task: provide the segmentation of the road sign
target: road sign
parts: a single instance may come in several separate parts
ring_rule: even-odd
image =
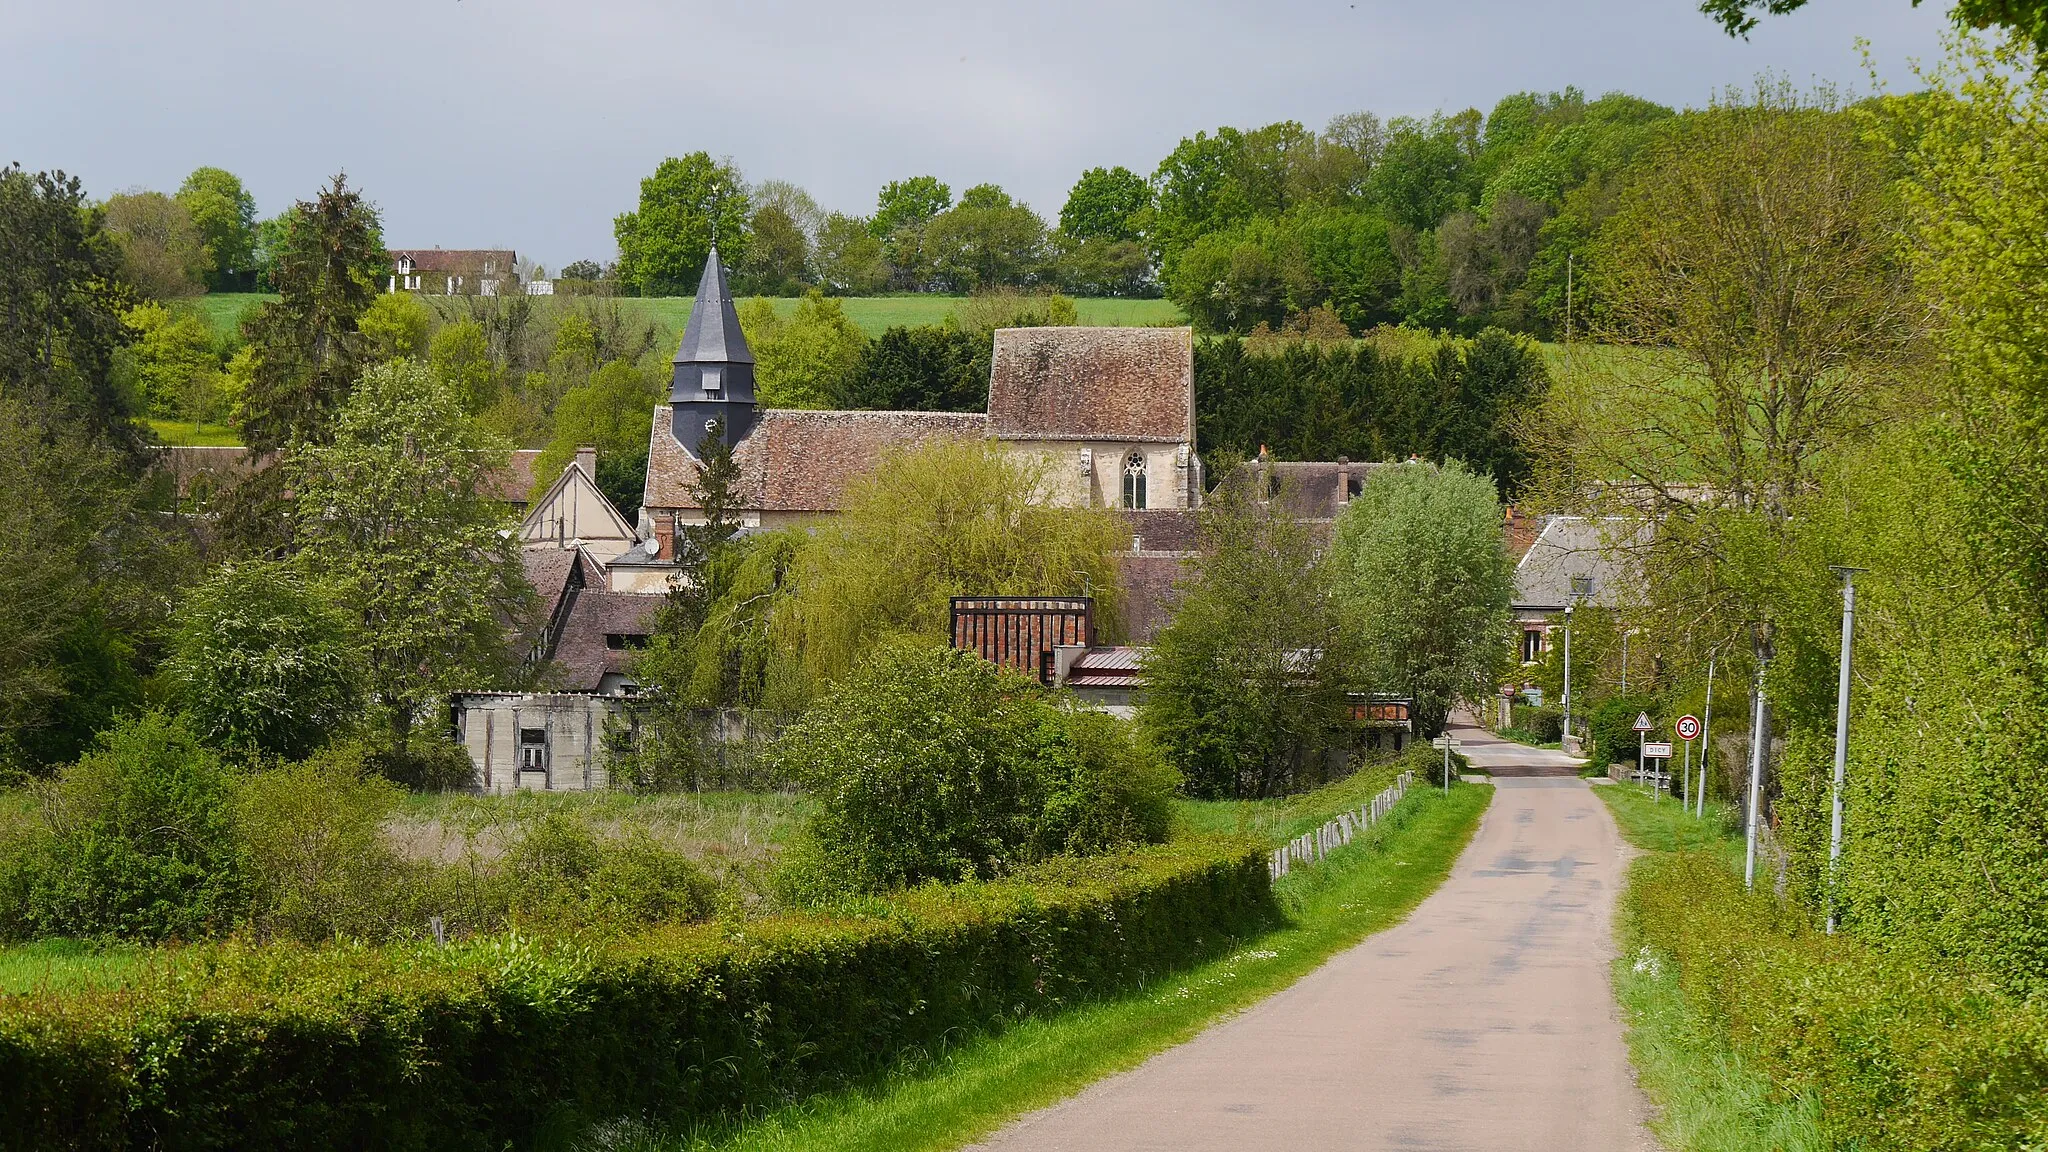
[[[1647,732],[1653,730],[1653,725],[1646,712],[1640,712],[1633,726],[1633,731],[1640,732]]]
[[[1454,749],[1461,747],[1461,743],[1452,736],[1446,734],[1438,737],[1431,742],[1432,746],[1441,749]]]
[[[1673,751],[1673,745],[1669,742],[1644,742],[1641,746],[1642,755],[1646,758],[1653,759],[1669,759]]]
[[[1676,723],[1676,734],[1681,740],[1690,741],[1697,739],[1700,733],[1700,722],[1698,718],[1689,714],[1680,718]]]

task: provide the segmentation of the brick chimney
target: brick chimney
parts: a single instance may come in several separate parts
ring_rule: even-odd
[[[1350,500],[1350,463],[1348,456],[1340,455],[1337,462],[1338,466],[1333,515],[1341,513]]]
[[[583,445],[577,448],[574,459],[576,464],[581,468],[586,476],[594,481],[597,474],[597,450],[595,446]]]

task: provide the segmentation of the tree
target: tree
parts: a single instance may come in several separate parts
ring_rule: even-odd
[[[1046,232],[1043,221],[1027,206],[1015,203],[1008,194],[993,184],[983,184],[967,190],[958,205],[934,217],[925,228],[924,248],[935,275],[954,290],[969,292],[994,286],[1025,284],[1035,277],[1043,261]]]
[[[121,363],[132,372],[149,411],[158,417],[202,421],[221,418],[221,360],[216,348],[213,329],[202,317],[186,310],[174,313],[156,302],[145,302],[130,310],[123,319],[136,341],[121,353]]]
[[[987,333],[966,331],[953,327],[927,326],[912,327],[892,326],[865,347],[860,357],[836,380],[827,397],[833,407],[852,409],[982,412],[986,410],[993,340]]]
[[[2005,29],[2031,43],[2037,58],[2048,57],[2048,3],[2043,0],[1956,0],[1950,14],[1957,24],[1981,30],[1996,26]],[[1783,15],[1804,7],[1808,0],[1702,0],[1701,11],[1719,22],[1729,35],[1745,37],[1760,23],[1757,13]],[[1913,6],[1918,7],[1922,0],[1912,0]]]
[[[1139,717],[1155,743],[1185,774],[1187,792],[1202,798],[1263,798],[1312,787],[1328,778],[1330,755],[1341,753],[1351,666],[1330,580],[1306,526],[1281,510],[1285,499],[1262,500],[1249,483],[1226,483],[1213,492],[1201,513],[1204,551],[1195,561],[1173,621],[1159,635],[1144,664],[1147,689]]]
[[[629,362],[611,361],[592,374],[587,384],[564,393],[554,411],[552,439],[534,463],[536,496],[555,480],[583,445],[598,448],[598,475],[593,478],[609,500],[630,520],[640,506],[649,447],[651,417],[666,395],[660,379]]]
[[[389,292],[377,296],[358,318],[358,329],[366,343],[366,356],[374,361],[427,356],[429,348],[429,333],[433,320],[432,310],[411,292]]]
[[[206,255],[205,284],[212,291],[245,290],[253,281],[256,253],[256,221],[254,200],[236,175],[216,167],[198,167],[187,177],[175,198],[189,212]]]
[[[801,298],[787,320],[777,314],[773,302],[761,297],[752,298],[739,308],[740,321],[756,360],[756,380],[760,402],[767,407],[806,408],[824,407],[841,378],[858,362],[870,341],[845,315],[841,303],[814,290]]]
[[[831,296],[857,296],[873,294],[886,287],[889,277],[889,268],[882,241],[873,236],[867,220],[835,213],[827,217],[820,226],[816,246],[816,273],[819,286]]]
[[[1078,240],[1137,241],[1142,238],[1143,216],[1152,205],[1152,188],[1142,177],[1121,166],[1111,168],[1092,168],[1084,173],[1072,188],[1060,213],[1059,228],[1062,233]]]
[[[405,753],[413,727],[456,686],[500,682],[509,671],[508,625],[522,621],[532,604],[505,513],[488,492],[488,475],[502,465],[506,448],[478,431],[464,416],[452,389],[439,376],[414,362],[398,361],[368,368],[336,417],[331,443],[299,442],[286,460],[300,547],[295,561],[332,584],[362,655],[366,687],[397,751]]]
[[[795,219],[783,208],[774,204],[766,204],[756,209],[749,223],[751,235],[746,261],[738,268],[736,280],[748,290],[762,295],[785,296],[798,295],[809,278],[811,257],[809,239]]]
[[[280,299],[267,303],[244,324],[244,336],[255,350],[252,375],[242,402],[245,443],[258,452],[276,450],[295,440],[324,441],[330,416],[344,400],[365,354],[357,322],[377,294],[377,275],[385,260],[377,209],[339,175],[312,201],[300,201],[285,215],[282,229],[269,253],[268,277]]]
[[[359,669],[348,617],[324,589],[288,563],[251,561],[226,564],[192,591],[178,610],[167,672],[188,725],[204,742],[228,752],[298,759],[309,754],[356,719],[361,701]]]
[[[498,368],[491,355],[489,340],[482,325],[469,318],[442,325],[429,342],[427,360],[433,369],[447,384],[467,412],[473,415],[483,412],[498,398],[502,385]]]
[[[111,196],[104,206],[105,229],[116,239],[122,254],[122,278],[147,299],[166,300],[196,295],[203,291],[201,279],[208,267],[203,241],[187,209],[178,201],[157,192],[137,191]]]
[[[141,442],[131,403],[115,386],[111,370],[115,352],[130,337],[121,319],[131,300],[120,282],[120,249],[103,228],[103,211],[87,204],[79,181],[60,172],[29,174],[14,164],[0,169],[0,314],[8,318],[0,326],[0,392],[25,402],[51,423],[79,422],[92,436],[135,455]]]
[[[1375,472],[1338,518],[1331,559],[1336,598],[1356,636],[1364,683],[1410,697],[1418,735],[1434,736],[1442,731],[1454,704],[1490,700],[1510,649],[1507,627],[1514,588],[1513,565],[1504,539],[1502,510],[1492,481],[1451,461],[1440,468],[1419,464],[1398,465]]]
[[[869,233],[877,239],[886,241],[904,227],[919,227],[951,206],[952,200],[950,188],[935,177],[926,175],[888,182],[879,193],[876,212],[868,219]]]
[[[714,161],[707,152],[698,151],[681,158],[664,158],[653,174],[641,181],[638,210],[620,214],[613,227],[620,253],[617,278],[643,296],[677,296],[693,294],[714,241],[728,263],[736,266],[745,262],[750,238],[746,228],[752,205],[740,172],[728,162]]]

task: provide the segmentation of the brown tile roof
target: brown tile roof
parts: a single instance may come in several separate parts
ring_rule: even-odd
[[[539,601],[538,620],[544,624],[553,621],[564,598],[577,585],[576,578],[581,552],[549,545],[522,548],[521,561],[525,577],[537,594]]]
[[[993,434],[1001,438],[1194,442],[1192,335],[1190,328],[1047,327],[997,330],[995,336],[988,412]]]
[[[597,691],[607,673],[628,674],[638,649],[609,647],[608,635],[651,636],[656,613],[663,600],[662,596],[601,591],[587,588],[576,593],[555,649],[555,661],[564,673],[563,688],[572,691]]]
[[[988,418],[972,413],[802,410],[764,409],[754,430],[733,450],[740,475],[736,492],[742,507],[781,512],[828,512],[841,510],[849,482],[872,469],[887,451],[912,447],[939,438],[971,439],[987,435]],[[668,406],[655,409],[643,503],[654,509],[696,508],[690,489],[700,465],[673,436]]]
[[[520,449],[512,452],[505,467],[494,470],[485,480],[485,494],[501,502],[523,506],[531,502],[534,485],[534,465],[542,451],[538,449]]]
[[[1343,504],[1338,497],[1340,475],[1348,482],[1346,501],[1358,495],[1370,473],[1390,465],[1381,463],[1267,460],[1263,465],[1257,461],[1243,461],[1223,480],[1224,484],[1240,487],[1252,485],[1260,467],[1265,469],[1270,491],[1289,515],[1301,520],[1332,519],[1341,512]]]
[[[1160,509],[1156,510],[1139,510],[1119,509],[1118,513],[1125,523],[1129,534],[1144,552],[1188,552],[1200,550],[1202,541],[1199,513],[1191,510]]]
[[[1184,558],[1169,554],[1148,552],[1143,554],[1122,554],[1117,557],[1121,595],[1120,610],[1120,631],[1128,644],[1149,644],[1172,618],[1179,601],[1178,581],[1189,575]]]
[[[449,274],[471,275],[482,271],[487,262],[492,265],[492,275],[511,275],[516,263],[516,251],[487,249],[475,250],[431,248],[427,249],[387,249],[387,257],[395,264],[400,257],[411,257],[416,271]]]

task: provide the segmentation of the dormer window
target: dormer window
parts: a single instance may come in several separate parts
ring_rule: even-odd
[[[1126,460],[1123,470],[1123,507],[1130,509],[1145,509],[1147,505],[1146,461],[1142,451],[1132,451]]]
[[[707,365],[703,367],[701,377],[703,390],[707,393],[716,393],[722,391],[721,369],[717,366]]]

